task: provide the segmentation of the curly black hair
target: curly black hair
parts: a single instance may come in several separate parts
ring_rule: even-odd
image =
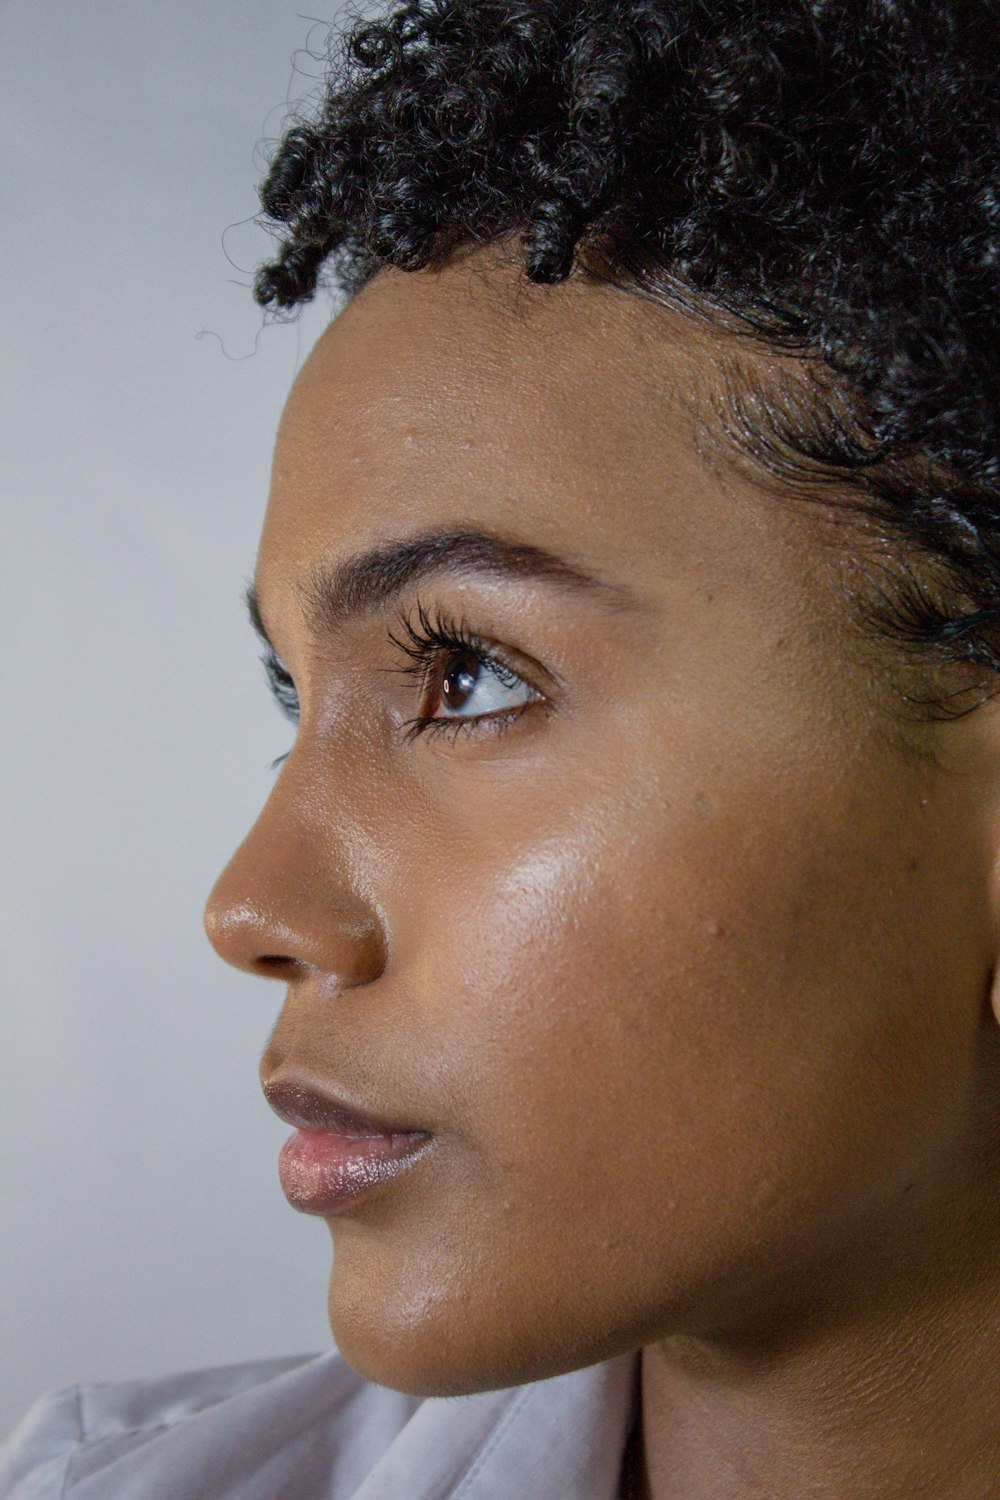
[[[519,240],[525,276],[534,283],[559,283],[575,272],[703,317],[792,362],[802,375],[798,394],[731,364],[726,383],[727,428],[771,476],[878,524],[894,541],[892,585],[876,578],[861,613],[913,661],[961,670],[959,688],[903,696],[931,719],[967,713],[971,666],[977,706],[1000,686],[1000,0],[404,0],[375,18],[356,13],[330,43],[322,101],[283,135],[260,191],[266,222],[283,237],[277,256],[256,273],[258,302],[286,310],[310,298],[322,280],[350,299],[383,267],[439,267],[459,248]]]

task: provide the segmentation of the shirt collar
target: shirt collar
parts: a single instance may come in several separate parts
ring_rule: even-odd
[[[639,1354],[632,1352],[602,1363],[529,1384],[466,1396],[425,1398],[352,1496],[352,1500],[385,1500],[386,1495],[405,1496],[407,1500],[547,1500],[615,1500],[626,1439],[638,1398]]]

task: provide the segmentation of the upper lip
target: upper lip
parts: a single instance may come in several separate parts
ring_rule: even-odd
[[[337,1096],[325,1087],[319,1088],[312,1082],[293,1075],[268,1079],[261,1085],[271,1109],[285,1122],[294,1126],[346,1136],[363,1137],[386,1136],[400,1134],[428,1134],[413,1127],[391,1123],[383,1116],[360,1110]]]

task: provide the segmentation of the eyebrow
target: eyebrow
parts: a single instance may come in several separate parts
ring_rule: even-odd
[[[479,529],[437,529],[409,538],[394,539],[354,554],[334,564],[318,563],[299,590],[308,623],[316,633],[335,633],[350,622],[384,610],[416,582],[440,571],[540,583],[554,590],[587,597],[600,606],[614,612],[643,609],[642,602],[628,586],[603,578],[579,564],[543,548]],[[252,626],[266,645],[271,645],[262,617],[257,586],[251,582],[243,594]]]

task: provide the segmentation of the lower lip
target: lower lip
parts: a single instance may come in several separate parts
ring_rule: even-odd
[[[279,1174],[282,1188],[290,1204],[301,1212],[326,1215],[341,1211],[361,1195],[405,1172],[431,1136],[427,1132],[409,1133],[386,1136],[347,1136],[300,1128],[284,1143],[279,1156]]]

